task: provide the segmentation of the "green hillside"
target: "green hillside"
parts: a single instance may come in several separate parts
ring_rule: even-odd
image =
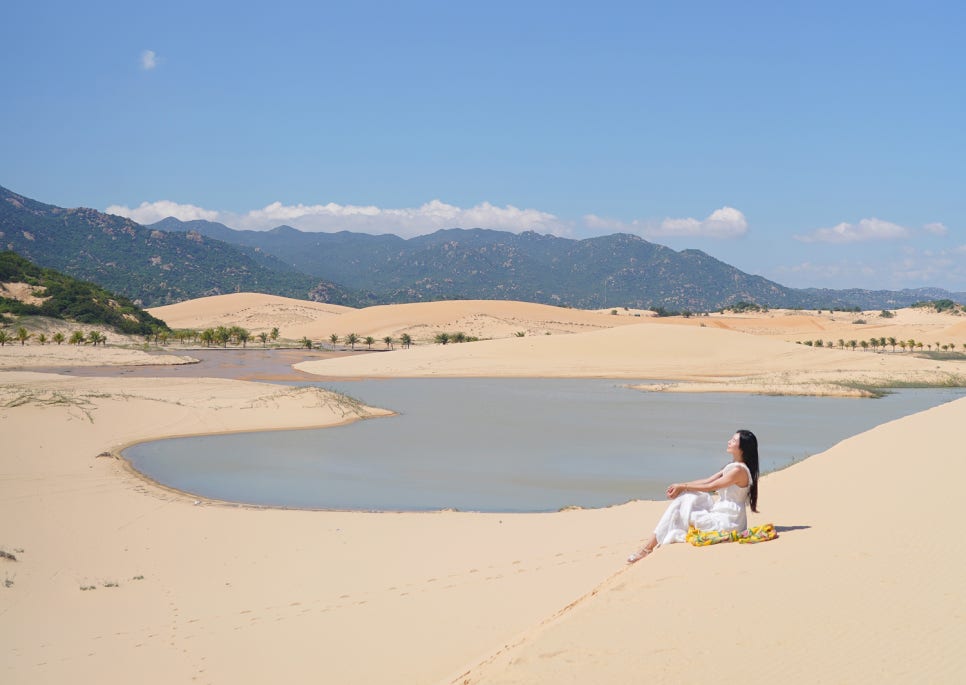
[[[128,298],[116,295],[95,284],[70,277],[51,269],[41,268],[11,251],[2,251],[0,255],[0,284],[25,284],[31,287],[33,297],[43,301],[39,304],[26,303],[18,299],[0,296],[0,314],[27,315],[37,315],[86,324],[96,324],[108,326],[121,333],[146,335],[158,330],[168,330],[167,325],[138,307]]]

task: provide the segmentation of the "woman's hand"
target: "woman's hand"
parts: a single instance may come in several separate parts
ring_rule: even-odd
[[[687,486],[683,484],[672,484],[666,489],[666,494],[669,499],[673,499],[683,493],[687,491]]]

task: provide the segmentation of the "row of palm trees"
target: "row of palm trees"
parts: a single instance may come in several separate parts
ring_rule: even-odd
[[[56,332],[48,338],[47,334],[43,332],[32,334],[23,327],[19,327],[12,336],[6,330],[0,329],[0,346],[4,346],[9,343],[19,342],[22,346],[32,338],[42,345],[52,342],[60,345],[66,342],[71,345],[88,344],[95,346],[99,344],[104,345],[107,340],[106,336],[98,331],[91,331],[85,335],[82,331],[76,330],[72,332],[69,338],[62,332]]]
[[[935,346],[935,351],[956,351],[956,343],[939,344],[939,342],[931,343],[926,343],[912,339],[906,340],[898,340],[894,337],[881,337],[858,341],[853,339],[847,341],[840,338],[837,343],[830,340],[806,340],[799,343],[807,346],[845,349],[848,348],[854,351],[857,347],[862,349],[875,351],[884,350],[889,346],[894,353],[897,347],[903,352],[921,351],[924,347],[931,352]],[[962,348],[966,352],[966,343],[962,343]]]
[[[226,347],[229,343],[247,348],[247,342],[254,338],[258,340],[265,346],[270,338],[273,342],[279,338],[279,331],[277,327],[271,329],[271,333],[263,331],[254,336],[245,328],[238,326],[219,326],[202,330],[188,329],[177,329],[171,333],[164,331],[157,331],[152,335],[156,344],[167,345],[171,335],[182,344],[189,342],[201,342],[207,347],[215,344]]]
[[[366,344],[367,348],[371,350],[373,344],[377,342],[373,336],[368,336],[362,337],[353,332],[347,334],[340,338],[338,334],[334,333],[329,336],[329,342],[333,345],[337,345],[341,342],[345,345],[349,345],[353,351],[356,344]],[[412,346],[413,342],[412,338],[407,332],[400,335],[398,342],[403,348],[407,349]],[[387,349],[392,350],[397,341],[391,336],[387,335],[381,339]],[[311,343],[306,344],[307,338],[302,338],[302,346],[311,347]]]

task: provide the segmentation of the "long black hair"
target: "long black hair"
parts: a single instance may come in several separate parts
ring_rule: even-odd
[[[756,436],[750,431],[745,429],[741,429],[736,432],[739,437],[739,447],[742,453],[742,459],[744,463],[748,468],[752,476],[752,480],[749,493],[750,505],[753,512],[758,513],[757,507],[758,495],[759,465],[759,461],[758,444]]]

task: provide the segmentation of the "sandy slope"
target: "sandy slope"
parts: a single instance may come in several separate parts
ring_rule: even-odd
[[[211,327],[239,325],[246,328],[255,334],[278,327],[287,338],[295,339],[302,336],[288,330],[304,325],[308,322],[319,322],[352,310],[347,307],[255,293],[237,293],[203,298],[147,309],[149,313],[167,323],[171,328],[200,330]]]
[[[188,354],[152,354],[136,349],[108,346],[93,347],[89,345],[82,346],[49,344],[45,345],[32,344],[22,345],[14,343],[4,346],[0,351],[0,369],[65,366],[157,365],[182,364],[196,361]]]
[[[757,683],[955,683],[966,679],[966,656],[960,646],[966,635],[966,596],[960,591],[963,551],[949,539],[947,523],[959,519],[960,500],[946,492],[945,482],[960,482],[966,475],[966,464],[956,448],[959,422],[966,418],[966,399],[880,427],[846,441],[823,454],[762,480],[760,513],[750,523],[773,522],[782,530],[779,540],[754,546],[728,544],[700,549],[681,544],[665,548],[601,584],[596,593],[555,617],[548,617],[453,681],[465,684],[625,682],[670,683],[734,682]],[[925,456],[927,469],[909,455]]]
[[[838,393],[832,383],[882,384],[890,381],[937,382],[966,375],[962,362],[939,362],[896,353],[879,354],[831,349],[819,349],[759,336],[710,327],[641,324],[574,335],[513,338],[443,346],[433,345],[298,364],[298,369],[328,377],[479,376],[596,377],[685,380],[715,383],[706,389],[825,394]],[[676,389],[700,389],[689,384]],[[668,390],[669,384],[651,387]]]

